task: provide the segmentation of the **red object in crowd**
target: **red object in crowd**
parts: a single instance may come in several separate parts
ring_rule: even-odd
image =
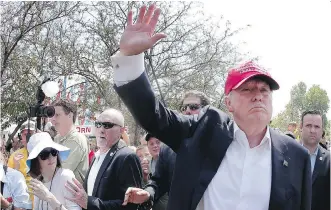
[[[7,197],[9,198],[6,198],[9,203],[12,203],[13,201],[12,197]]]
[[[232,69],[228,72],[228,76],[225,85],[225,94],[228,95],[231,91],[232,90],[237,88],[246,81],[251,78],[256,76],[263,77],[270,86],[271,90],[275,90],[279,89],[279,85],[278,84],[271,76],[266,70],[256,64],[252,61],[246,63],[238,68]]]
[[[92,149],[89,154],[89,163],[90,165],[95,155],[94,151]]]

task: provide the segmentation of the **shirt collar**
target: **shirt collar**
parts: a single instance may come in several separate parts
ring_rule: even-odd
[[[235,140],[240,141],[240,138],[241,140],[243,136],[244,138],[247,142],[244,144],[247,144],[249,147],[248,142],[248,140],[246,135],[239,127],[236,123],[235,121],[234,124],[234,134]],[[267,129],[265,134],[260,144],[259,145],[259,146],[265,143],[266,142],[268,142],[269,147],[267,148],[271,149],[271,138],[270,133],[269,126],[267,126]]]
[[[63,136],[59,136],[61,135],[59,134],[55,137],[59,139],[59,142],[63,142],[64,141],[69,137],[70,137],[72,133],[76,131],[76,127],[73,125],[71,129],[70,129],[68,133]]]
[[[308,151],[309,155],[317,156],[319,147],[318,145],[317,147],[314,152],[314,153],[311,154],[309,150],[305,147],[303,143],[300,144]]]

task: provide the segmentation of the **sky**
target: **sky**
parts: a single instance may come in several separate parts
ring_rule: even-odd
[[[250,55],[259,57],[259,64],[268,69],[273,77],[280,84],[280,89],[273,94],[273,117],[286,108],[285,105],[289,102],[291,87],[301,81],[305,82],[309,89],[314,83],[326,90],[329,97],[331,100],[331,57],[331,0],[293,0],[289,1],[281,0],[274,1],[252,0],[223,0],[221,1],[204,1],[204,7],[206,12],[216,16],[223,15],[225,19],[230,21],[234,29],[244,27],[249,24],[250,28],[239,33],[234,40],[234,43],[246,43],[240,45],[239,50],[243,52],[250,52]],[[326,116],[331,120],[331,109]]]

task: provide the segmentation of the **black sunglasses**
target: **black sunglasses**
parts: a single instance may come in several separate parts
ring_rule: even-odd
[[[191,111],[192,110],[193,111],[198,109],[202,106],[199,104],[185,104],[181,106],[181,110],[182,112],[187,110],[187,107],[189,107]]]
[[[96,120],[95,125],[96,128],[101,128],[102,126],[106,129],[109,129],[115,126],[116,125],[118,125],[110,122],[97,122]]]
[[[54,157],[58,155],[58,151],[52,148],[53,149],[46,149],[42,150],[39,154],[39,156],[41,160],[45,160],[49,158],[50,154]]]

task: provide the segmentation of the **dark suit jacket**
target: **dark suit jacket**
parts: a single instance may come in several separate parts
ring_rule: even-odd
[[[159,198],[170,191],[171,183],[176,160],[176,154],[171,148],[164,144],[163,144],[160,149],[159,157],[157,163],[156,162],[155,172],[152,176],[150,182],[145,186],[145,190],[149,192],[151,195],[154,202],[157,202]]]
[[[138,78],[125,85],[118,87],[114,87],[134,117],[142,126],[142,127],[172,148],[177,154],[175,169],[169,198],[168,207],[169,210],[195,210],[207,187],[216,173],[227,150],[233,139],[233,124],[228,116],[223,112],[212,107],[207,106],[202,109],[199,115],[188,116],[179,114],[164,107],[155,96],[145,73]],[[269,210],[310,210],[311,204],[311,175],[310,160],[308,152],[294,140],[289,137],[270,129],[271,140],[272,144],[272,178]]]
[[[312,178],[312,210],[330,210],[330,152],[326,150],[322,147],[318,145],[319,149],[317,155],[313,173]]]
[[[96,178],[93,191],[92,196],[88,196],[88,201],[87,210],[104,210],[108,209],[127,210],[137,210],[137,205],[132,204],[128,204],[126,207],[122,205],[127,188],[133,186],[142,188],[142,172],[141,165],[139,159],[133,151],[120,141],[112,147],[107,154],[101,166]],[[90,171],[94,161],[94,159],[88,171],[84,184],[84,188],[87,192],[87,182]]]

